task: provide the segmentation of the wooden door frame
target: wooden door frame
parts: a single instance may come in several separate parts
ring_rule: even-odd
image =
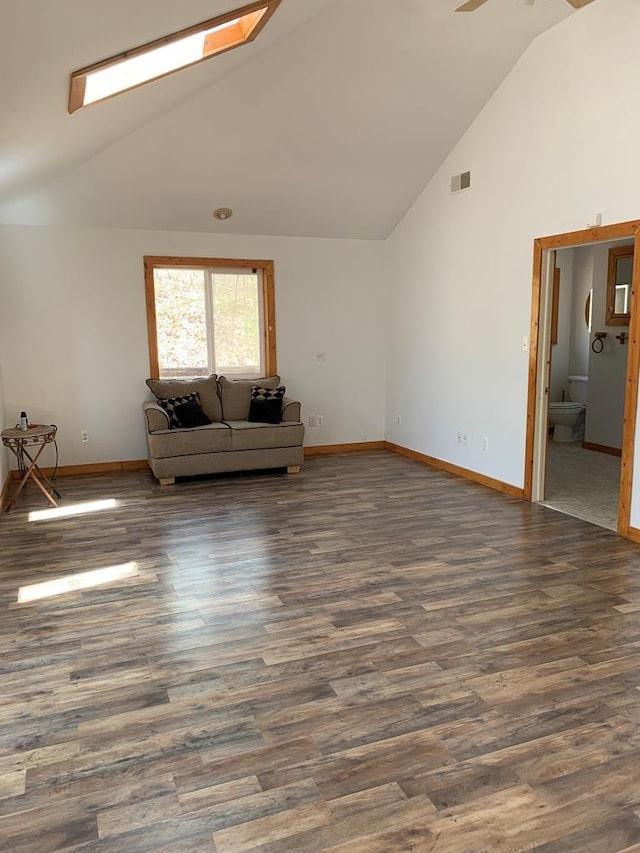
[[[533,486],[535,439],[535,428],[539,358],[547,355],[539,352],[539,340],[541,316],[541,300],[544,251],[575,247],[634,237],[634,257],[631,298],[632,302],[626,377],[618,519],[618,534],[636,540],[640,532],[630,526],[630,517],[633,476],[634,450],[640,364],[640,311],[636,302],[640,284],[640,219],[631,221],[534,239],[530,341],[524,484],[523,495],[525,500],[531,501]]]

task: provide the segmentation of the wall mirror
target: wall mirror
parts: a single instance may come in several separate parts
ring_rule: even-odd
[[[629,325],[631,308],[631,286],[633,271],[633,246],[622,246],[609,249],[607,288],[606,319],[606,325]]]

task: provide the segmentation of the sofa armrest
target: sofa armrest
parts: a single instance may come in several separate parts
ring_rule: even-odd
[[[143,402],[143,411],[145,418],[147,432],[151,433],[164,430],[169,430],[171,426],[168,412],[154,401],[148,401]]]
[[[283,422],[300,422],[301,410],[301,403],[285,397],[282,403],[282,414],[281,418]]]

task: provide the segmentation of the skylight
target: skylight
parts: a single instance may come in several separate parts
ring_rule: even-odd
[[[128,50],[108,59],[72,73],[70,80],[70,88],[68,112],[72,113],[84,106],[101,101],[232,49],[255,39],[282,0],[262,0],[156,40],[145,45]]]

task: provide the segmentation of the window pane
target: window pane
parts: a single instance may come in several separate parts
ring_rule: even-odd
[[[262,374],[260,335],[260,307],[258,275],[254,273],[226,273],[216,272],[212,274],[213,298],[213,314],[216,373],[229,373]]]
[[[155,269],[154,274],[157,340],[160,377],[183,377],[209,375],[205,298],[205,275],[204,270],[176,269]]]
[[[629,309],[628,305],[629,299],[629,293],[630,285],[626,284],[615,286],[615,299],[614,312],[621,314],[629,313]]]

